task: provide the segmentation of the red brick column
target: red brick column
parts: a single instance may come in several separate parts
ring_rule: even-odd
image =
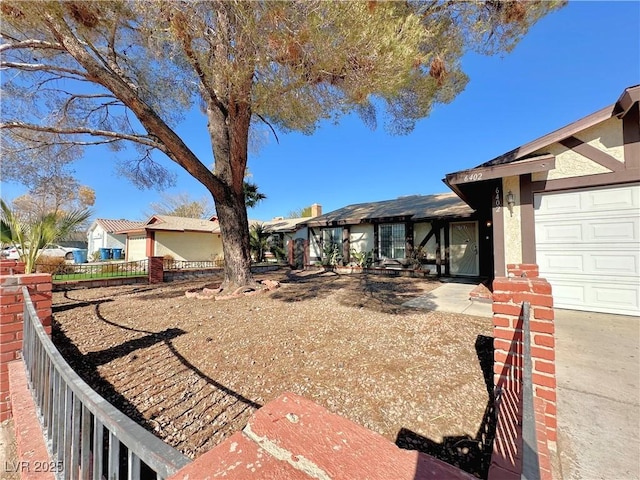
[[[7,275],[3,273],[0,277],[0,422],[10,417],[9,384],[8,363],[19,358],[22,347],[23,317],[24,301],[22,291],[23,286],[27,287],[36,312],[47,333],[51,335],[52,305],[51,297],[52,287],[51,274],[27,274]]]
[[[160,256],[148,256],[149,280],[149,284],[164,283],[164,258]]]
[[[296,240],[292,239],[287,243],[287,249],[288,263],[291,267],[295,265],[294,252],[294,247],[295,241]]]
[[[549,456],[549,446],[554,450],[557,436],[554,322],[553,300],[551,286],[546,280],[537,277],[537,265],[509,265],[508,270],[515,275],[518,271],[528,275],[505,278],[496,278],[493,283],[494,341],[494,385],[496,390],[497,426],[489,478],[519,478],[522,470],[522,403],[523,353],[522,306],[525,301],[530,303],[530,328],[533,390],[535,415],[538,433],[538,447],[541,479],[551,479],[551,468]]]
[[[538,265],[534,264],[507,264],[507,271],[509,277],[516,277],[539,278],[539,270]]]

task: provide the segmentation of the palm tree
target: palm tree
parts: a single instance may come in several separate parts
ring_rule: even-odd
[[[264,261],[264,256],[269,247],[268,240],[270,233],[266,231],[263,225],[258,223],[252,225],[250,229],[250,246],[251,254],[255,262],[258,263]]]
[[[67,212],[51,212],[43,215],[33,221],[25,222],[2,200],[0,200],[1,213],[0,218],[0,242],[7,244],[13,244],[20,252],[20,260],[25,263],[25,273],[34,273],[41,249],[48,244],[66,236],[78,226],[87,221],[93,213],[86,209]]]

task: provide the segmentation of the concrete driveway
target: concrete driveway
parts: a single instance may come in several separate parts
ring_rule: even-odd
[[[558,449],[561,478],[565,480],[582,479],[588,480],[605,479],[640,479],[640,317],[635,317],[563,310],[555,310],[556,334],[556,357],[558,424]]]

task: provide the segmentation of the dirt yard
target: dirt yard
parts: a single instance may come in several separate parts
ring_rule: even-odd
[[[129,416],[190,457],[197,457],[243,427],[252,412],[285,391],[295,392],[386,437],[401,447],[424,451],[485,478],[493,430],[493,403],[486,383],[492,381],[491,319],[405,308],[401,304],[440,285],[434,280],[355,275],[349,276],[315,272],[294,273],[281,271],[256,277],[281,281],[281,288],[266,294],[221,301],[186,298],[184,291],[202,287],[215,279],[154,285],[135,285],[54,293],[54,340],[61,352],[89,384]]]

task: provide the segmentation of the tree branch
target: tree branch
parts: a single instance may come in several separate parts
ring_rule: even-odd
[[[13,68],[24,71],[43,71],[52,73],[57,72],[65,73],[78,76],[87,79],[92,80],[92,77],[88,73],[73,69],[44,64],[35,64],[11,62],[0,62],[0,68],[3,69]]]
[[[166,154],[167,152],[165,146],[161,143],[148,136],[133,135],[120,132],[115,132],[111,131],[78,127],[65,129],[47,126],[43,126],[21,122],[5,122],[0,124],[0,130],[5,129],[18,129],[65,135],[78,135],[80,134],[131,141],[139,144],[158,149]]]
[[[15,43],[11,43],[0,45],[0,53],[1,53],[7,50],[18,49],[51,49],[60,51],[64,51],[63,47],[59,44],[33,39],[19,41]]]
[[[274,135],[275,138],[278,144],[279,144],[279,139],[273,127],[262,115],[255,113],[255,115],[269,127]]]

